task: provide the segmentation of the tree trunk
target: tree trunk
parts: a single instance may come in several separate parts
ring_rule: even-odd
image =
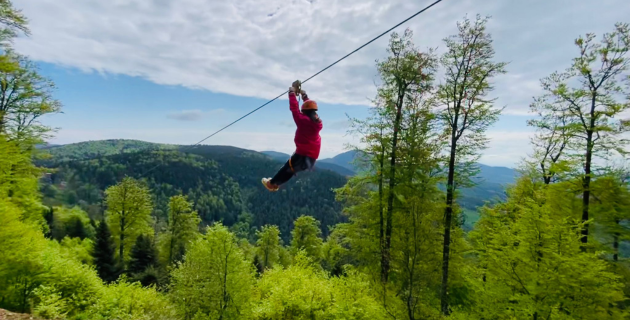
[[[589,125],[587,132],[586,150],[585,159],[583,185],[583,193],[582,222],[585,223],[581,231],[582,236],[581,241],[583,245],[582,250],[587,249],[583,246],[588,242],[589,227],[586,222],[589,218],[590,192],[591,173],[591,169],[593,145],[593,136],[595,125],[595,109],[596,97],[594,93],[592,100]]]
[[[451,135],[451,145],[448,176],[445,215],[444,237],[443,248],[442,279],[441,290],[441,310],[444,315],[449,315],[448,290],[448,277],[449,267],[450,251],[451,233],[452,215],[453,211],[454,187],[455,155],[456,157],[456,130],[453,128]]]
[[[384,282],[388,282],[388,275],[390,267],[390,255],[391,239],[393,227],[392,225],[393,213],[394,189],[396,185],[396,181],[395,177],[396,173],[396,157],[399,128],[402,115],[402,105],[404,101],[404,93],[407,88],[401,85],[399,88],[397,108],[397,111],[394,124],[394,130],[390,160],[389,190],[385,234],[385,247],[382,256],[382,272],[384,276]]]
[[[379,181],[379,201],[380,219],[379,223],[380,231],[380,236],[379,241],[381,252],[381,282],[386,283],[387,281],[387,270],[384,263],[385,259],[385,254],[384,227],[385,229],[384,222],[383,193],[383,178],[385,147],[382,137],[383,133],[381,128],[381,152],[379,162],[380,162]]]
[[[121,267],[125,268],[124,267],[124,228],[125,221],[124,216],[121,220],[120,232],[119,241],[120,239],[119,252],[119,260]]]

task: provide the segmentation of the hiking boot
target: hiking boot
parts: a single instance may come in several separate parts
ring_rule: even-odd
[[[272,192],[278,191],[279,187],[279,186],[272,184],[270,178],[263,178],[262,180],[262,184],[264,185],[266,189]]]

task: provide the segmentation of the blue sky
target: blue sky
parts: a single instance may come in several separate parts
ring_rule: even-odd
[[[285,90],[293,80],[308,76],[430,2],[424,1],[390,0],[269,0],[262,3],[255,0],[121,0],[109,1],[87,0],[15,0],[14,4],[30,18],[31,36],[18,38],[14,44],[18,51],[29,56],[39,64],[41,73],[52,79],[59,86],[55,96],[63,103],[63,114],[49,116],[45,122],[60,129],[51,143],[69,143],[89,140],[124,138],[167,143],[192,144]],[[533,96],[540,94],[538,80],[552,72],[566,68],[577,52],[572,41],[578,36],[592,31],[598,35],[611,30],[616,21],[629,22],[630,10],[626,0],[578,1],[445,0],[405,26],[414,31],[416,45],[422,48],[436,47],[441,54],[444,46],[441,39],[455,32],[455,23],[465,15],[483,14],[493,16],[487,28],[495,40],[496,60],[509,62],[507,74],[494,79],[497,107],[506,106],[505,115],[489,131],[490,144],[483,154],[482,163],[514,167],[529,151],[530,130],[526,125],[528,106]],[[374,61],[385,56],[386,36],[305,85],[310,96],[318,101],[324,122],[322,157],[337,155],[353,139],[345,134],[345,114],[364,118],[377,81]],[[260,150],[274,150],[290,153],[293,149],[293,129],[286,98],[273,103],[206,142]]]

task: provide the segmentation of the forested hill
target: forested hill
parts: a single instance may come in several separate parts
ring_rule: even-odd
[[[261,185],[260,178],[272,176],[281,165],[279,161],[257,152],[232,147],[216,146],[201,146],[193,147],[159,145],[130,140],[111,140],[75,144],[50,148],[46,150],[52,157],[43,163],[51,169],[42,190],[48,204],[80,205],[92,218],[99,219],[102,215],[104,190],[120,181],[126,176],[145,179],[154,197],[156,224],[165,223],[169,197],[182,192],[193,202],[204,224],[220,221],[252,236],[253,228],[268,224],[278,225],[285,240],[289,239],[293,221],[302,214],[311,215],[320,221],[323,233],[328,234],[328,227],[342,221],[341,206],[334,199],[333,189],[344,185],[347,178],[328,170],[321,170],[311,173],[300,173],[299,178],[292,181],[278,193],[270,193]]]
[[[299,179],[290,182],[280,193],[269,194],[259,182],[262,177],[272,176],[289,155],[283,153],[266,151],[262,153],[228,146],[203,146],[193,147],[151,143],[134,140],[104,140],[41,148],[51,156],[39,164],[54,169],[43,189],[48,204],[79,205],[94,218],[101,218],[103,207],[103,191],[108,187],[117,183],[126,175],[138,178],[154,167],[145,177],[153,193],[156,205],[155,214],[159,224],[166,220],[166,207],[169,197],[181,191],[193,200],[204,224],[222,220],[229,227],[241,221],[240,227],[249,223],[249,229],[267,224],[276,224],[281,228],[283,239],[288,240],[293,220],[302,214],[312,215],[322,222],[322,231],[327,235],[328,227],[342,220],[340,204],[335,202],[332,189],[344,185],[346,176],[354,175],[356,169],[351,162],[355,155],[352,151],[341,154],[333,158],[318,161],[315,172],[300,174]],[[504,186],[514,181],[516,175],[513,169],[480,165],[480,172],[477,186],[462,190],[462,194],[458,201],[466,213],[466,224],[469,229],[477,219],[476,209],[487,201],[504,199]]]
[[[518,175],[516,170],[505,167],[498,167],[478,164],[479,172],[473,179],[476,184],[474,187],[460,189],[460,194],[456,201],[464,208],[465,216],[465,225],[466,229],[470,229],[479,217],[478,208],[482,206],[487,202],[493,202],[506,199],[505,187],[515,182]],[[355,160],[357,153],[356,151],[348,151],[331,158],[318,160],[317,165],[320,168],[325,168],[336,172],[346,176],[354,175],[358,170]],[[286,159],[289,155],[283,153],[271,151],[262,152],[278,160]]]

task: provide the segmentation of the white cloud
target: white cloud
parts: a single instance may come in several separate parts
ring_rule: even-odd
[[[530,155],[532,148],[530,144],[530,140],[534,133],[533,131],[488,131],[487,136],[490,141],[479,162],[489,165],[515,167],[520,160]]]
[[[429,3],[425,0],[421,3],[399,0],[384,2],[377,0],[335,1],[275,0],[265,1],[243,0],[208,1],[202,0],[121,0],[109,1],[87,0],[22,0],[17,4],[31,20],[32,37],[17,39],[16,47],[36,60],[76,67],[85,71],[109,72],[143,77],[157,83],[207,89],[211,91],[268,98],[285,89],[294,79],[307,77]],[[366,104],[375,91],[373,81],[376,75],[374,60],[385,55],[386,36],[304,85],[322,102]],[[441,39],[454,32],[456,21],[466,13],[493,13],[503,6],[502,2],[490,1],[443,1],[408,24],[416,33],[417,43],[422,47],[442,46]]]
[[[182,121],[195,121],[202,120],[205,116],[212,115],[220,114],[224,113],[225,109],[217,109],[205,112],[198,109],[192,110],[182,110],[177,112],[169,113],[166,118]]]
[[[199,120],[203,117],[203,113],[202,111],[197,109],[198,110],[184,110],[177,112],[168,114],[167,117],[170,119],[178,120],[183,121],[195,121]]]
[[[194,0],[20,0],[15,3],[30,19],[31,37],[16,39],[16,49],[36,60],[77,68],[87,72],[111,73],[142,77],[158,84],[179,85],[235,95],[271,98],[285,90],[293,80],[309,76],[426,5],[432,1],[382,0],[224,0],[220,1]],[[506,106],[506,114],[526,115],[531,97],[539,93],[538,80],[554,71],[566,68],[576,53],[573,43],[574,38],[587,32],[602,33],[611,30],[615,21],[627,21],[630,11],[627,0],[576,1],[562,0],[503,1],[446,0],[404,25],[415,31],[415,43],[422,48],[438,47],[438,52],[443,52],[444,46],[441,40],[455,32],[455,23],[465,15],[488,14],[493,16],[487,29],[493,34],[497,60],[509,62],[507,74],[493,80],[496,90],[490,95],[498,98],[497,107]],[[304,85],[313,99],[326,103],[367,104],[375,92],[374,82],[377,77],[374,61],[385,56],[387,35]],[[483,159],[500,161],[521,154],[524,147],[493,140]],[[172,114],[171,118],[190,120],[205,116],[196,109]],[[502,138],[493,134],[492,139]]]

